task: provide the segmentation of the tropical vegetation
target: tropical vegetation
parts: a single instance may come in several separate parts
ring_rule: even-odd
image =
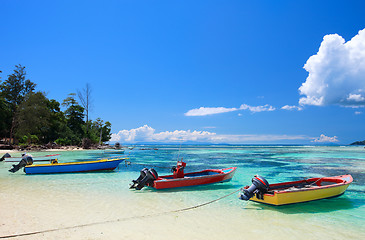
[[[66,99],[61,103],[54,99],[48,99],[45,92],[40,91],[36,91],[36,84],[28,79],[26,79],[26,74],[25,67],[21,65],[16,65],[13,74],[9,75],[3,82],[0,77],[0,139],[11,143],[27,145],[43,145],[47,144],[70,145],[75,145],[82,146],[87,148],[94,144],[101,144],[109,140],[111,135],[111,123],[107,121],[105,122],[99,118],[93,121],[89,119],[90,101],[91,93],[89,85],[87,83],[85,94],[79,91],[79,97],[81,104],[78,103],[75,93],[70,93]],[[63,112],[60,108],[64,108]]]

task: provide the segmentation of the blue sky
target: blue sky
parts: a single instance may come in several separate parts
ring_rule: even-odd
[[[365,32],[358,32],[365,28],[365,1],[213,1],[39,1],[1,0],[0,15],[0,75],[3,80],[12,73],[15,65],[20,64],[26,67],[28,78],[37,84],[37,90],[47,92],[47,97],[62,102],[68,94],[84,88],[87,82],[91,85],[93,101],[92,119],[101,118],[112,123],[113,140],[128,144],[139,141],[154,142],[172,142],[191,141],[221,143],[294,143],[309,144],[334,142],[342,145],[365,139]]]

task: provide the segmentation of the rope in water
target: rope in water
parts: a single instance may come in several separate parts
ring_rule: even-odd
[[[0,239],[19,237],[34,235],[64,230],[86,227],[96,225],[111,223],[120,222],[136,219],[140,219],[144,218],[160,216],[172,213],[175,213],[182,212],[202,207],[218,201],[227,197],[241,190],[239,189],[236,190],[228,194],[213,200],[197,205],[180,209],[151,214],[139,216],[121,218],[114,220],[103,221],[97,222],[78,225],[66,227],[50,229],[47,230],[37,231],[25,233],[16,234],[4,236],[0,236]]]

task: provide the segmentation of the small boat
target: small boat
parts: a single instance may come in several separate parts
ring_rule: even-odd
[[[32,157],[34,162],[41,162],[45,161],[52,162],[50,161],[54,160],[60,156],[60,154],[54,154],[50,155],[38,156]],[[23,158],[21,157],[11,157],[11,155],[7,153],[1,158],[0,157],[0,161],[9,162],[18,162]]]
[[[40,174],[63,173],[87,172],[96,171],[111,171],[115,169],[119,164],[127,158],[116,158],[114,159],[104,159],[92,161],[74,162],[63,163],[59,163],[55,161],[49,164],[44,164],[28,165],[24,167],[24,172],[27,174]]]
[[[177,166],[172,168],[173,174],[164,176],[158,176],[157,172],[153,168],[149,169],[145,168],[141,171],[141,175],[137,180],[133,180],[133,183],[130,188],[134,188],[138,190],[142,189],[146,185],[156,189],[161,189],[174,188],[194,186],[224,182],[230,181],[234,175],[237,168],[233,167],[221,169],[209,169],[197,172],[186,173],[185,174],[183,170],[187,163],[178,160]]]
[[[106,154],[124,154],[125,150],[123,149],[105,149],[104,152]]]
[[[261,203],[278,206],[283,205],[306,202],[310,201],[336,197],[342,195],[351,183],[352,183],[353,179],[351,175],[343,175],[339,176],[316,178],[311,178],[298,181],[269,184],[262,176],[255,176],[252,180],[252,184],[250,187],[246,186],[240,195],[240,199],[245,200],[249,200]]]

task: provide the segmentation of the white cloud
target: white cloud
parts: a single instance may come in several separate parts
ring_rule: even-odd
[[[110,142],[134,143],[139,142],[169,142],[171,143],[191,141],[198,142],[221,143],[241,143],[264,142],[268,142],[288,140],[307,140],[311,139],[310,137],[301,135],[264,135],[266,134],[258,135],[251,134],[243,135],[225,135],[217,134],[213,132],[205,131],[198,131],[182,130],[168,131],[156,133],[155,129],[152,128],[147,125],[134,129],[128,130],[122,130],[117,133],[112,134]]]
[[[188,116],[203,116],[217,114],[235,111],[244,110],[248,110],[252,112],[275,111],[275,108],[267,104],[262,106],[250,106],[246,104],[242,104],[239,108],[235,108],[215,107],[202,107],[190,110],[183,115]]]
[[[348,101],[357,102],[363,102],[365,101],[365,97],[364,97],[359,94],[349,94],[348,98],[347,99]]]
[[[355,107],[365,107],[365,29],[360,31],[357,35],[347,42],[340,36],[336,34],[325,35],[318,52],[309,58],[303,68],[309,72],[308,76],[306,80],[299,89],[301,95],[306,95],[299,100],[300,105],[315,105],[319,106],[332,105],[337,105]]]
[[[234,108],[216,107],[201,107],[199,108],[190,110],[184,114],[186,115],[184,116],[203,116],[216,114],[235,111],[239,110],[236,108]]]
[[[276,110],[275,108],[267,104],[262,106],[250,106],[246,104],[242,104],[240,107],[241,110],[250,110],[252,112],[259,112],[268,111],[272,111]]]
[[[213,133],[206,131],[192,131],[176,130],[172,132],[168,131],[157,133],[156,134],[155,130],[147,125],[137,128],[129,130],[121,130],[116,134],[112,134],[110,141],[114,142],[170,142],[193,141],[206,141],[210,140],[215,133]]]
[[[339,140],[338,141],[337,136],[331,137],[326,136],[323,134],[321,134],[319,138],[315,138],[315,139],[311,141],[313,142],[323,143],[326,142],[338,142]]]
[[[298,106],[294,106],[286,105],[280,108],[284,110],[290,110],[288,111],[294,110],[298,110],[299,111],[303,110],[303,108]]]
[[[359,115],[363,113],[359,111],[355,111],[355,114],[358,115]]]

